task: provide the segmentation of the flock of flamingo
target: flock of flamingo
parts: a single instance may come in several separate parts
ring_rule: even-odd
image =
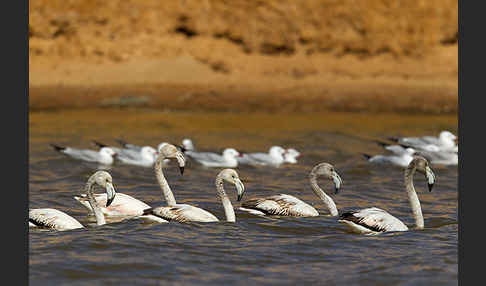
[[[166,202],[164,206],[153,207],[129,195],[115,192],[112,176],[106,171],[99,170],[89,177],[84,189],[84,194],[74,198],[95,216],[97,225],[106,224],[105,217],[118,216],[147,220],[160,223],[175,222],[218,222],[218,218],[206,210],[187,204],[177,203],[174,195],[163,173],[163,166],[167,166],[168,160],[175,160],[183,176],[187,156],[206,167],[222,167],[215,180],[216,191],[222,202],[227,222],[236,222],[235,210],[223,186],[225,182],[235,185],[239,210],[260,216],[282,216],[309,217],[321,215],[314,207],[295,197],[287,194],[281,194],[264,197],[259,197],[241,201],[246,189],[235,168],[239,164],[278,166],[285,163],[296,163],[300,153],[293,148],[285,149],[279,146],[272,146],[268,153],[240,153],[232,148],[225,149],[222,154],[196,151],[191,140],[183,139],[181,147],[166,142],[160,143],[156,149],[149,146],[139,146],[118,140],[120,147],[108,146],[99,142],[94,143],[102,148],[97,151],[52,145],[55,150],[77,159],[111,165],[116,159],[124,163],[145,166],[152,166]],[[324,162],[314,166],[310,172],[309,179],[312,190],[325,206],[330,216],[335,217],[352,231],[361,234],[375,234],[393,231],[406,231],[410,229],[400,220],[384,210],[374,207],[339,214],[335,201],[316,183],[319,176],[334,182],[334,194],[338,193],[342,184],[342,178],[331,164]],[[415,149],[405,166],[404,175],[405,188],[415,222],[415,229],[424,229],[424,221],[420,204],[413,182],[413,176],[417,172],[424,175],[428,183],[428,188],[431,192],[436,179],[435,175],[429,164],[432,160],[426,156],[441,154],[457,153],[456,137],[448,131],[444,131],[437,137],[428,136],[418,137],[390,138],[398,145],[384,145],[385,148],[394,148]],[[66,213],[51,208],[29,209],[29,228],[45,228],[57,230],[70,230],[84,227],[81,223]],[[95,184],[105,189],[105,193],[95,194],[93,190]],[[393,163],[382,159],[374,161]],[[372,156],[368,156],[369,160],[373,161]]]

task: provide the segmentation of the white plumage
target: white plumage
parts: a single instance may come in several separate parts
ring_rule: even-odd
[[[157,156],[157,150],[150,146],[145,146],[134,148],[123,148],[108,146],[102,143],[95,141],[93,141],[97,146],[103,148],[107,147],[113,150],[117,154],[116,159],[125,164],[141,166],[147,167],[151,167],[154,163]]]
[[[457,153],[457,146],[455,142],[457,138],[455,135],[448,131],[441,131],[438,137],[431,136],[415,137],[391,138],[390,139],[403,145],[411,147],[415,149],[427,151],[454,151],[454,148]]]
[[[159,151],[160,149],[164,144],[169,144],[166,142],[162,142],[158,145],[156,149],[150,146],[141,146],[134,144],[129,143],[121,139],[114,139],[125,149],[133,150],[139,152],[140,152],[143,147],[150,147],[155,150]]]
[[[185,151],[184,155],[185,154],[192,159],[203,165],[207,167],[216,167],[233,168],[238,166],[238,162],[236,158],[241,155],[238,151],[232,148],[228,148],[223,151],[222,155],[216,153],[208,152]]]
[[[238,163],[242,164],[257,165],[267,165],[278,166],[285,162],[284,155],[286,152],[286,150],[279,146],[272,146],[267,153],[252,153],[244,154],[238,158],[237,157]]]
[[[293,164],[297,163],[297,159],[301,154],[300,152],[293,148],[288,148],[284,154],[284,161],[285,163],[289,163]]]
[[[193,143],[191,139],[186,138],[182,140],[182,146],[185,150],[192,151],[196,151],[196,150]]]
[[[364,154],[368,161],[372,163],[383,164],[390,164],[405,167],[413,160],[413,156],[416,151],[412,148],[404,148],[398,145],[393,145],[386,149],[394,153],[393,155],[378,155],[372,156]]]
[[[130,149],[120,149],[120,152],[116,154],[118,154],[117,159],[122,162],[126,164],[142,166],[147,167],[151,167],[154,163],[157,155],[157,151],[153,148],[149,146],[144,146],[138,152],[134,150]]]
[[[395,158],[394,160],[401,160],[393,163],[403,166],[408,166],[409,161],[406,165],[405,163],[413,158],[413,157],[408,154],[415,154],[420,155],[426,158],[431,164],[454,165],[458,165],[458,160],[457,147],[447,150],[443,150],[437,146],[431,144],[422,146],[420,150],[415,150],[409,147],[400,145],[391,145],[381,144],[386,150],[390,151],[397,156],[386,156],[390,159],[387,160],[393,160],[391,158]],[[373,160],[378,160],[377,157],[379,156],[374,156]]]
[[[114,157],[117,155],[115,151],[110,148],[106,147],[102,148],[98,151],[91,150],[87,149],[80,149],[69,147],[64,147],[52,144],[51,145],[55,150],[73,158],[85,161],[92,162],[97,162],[104,165],[112,165],[114,161]]]

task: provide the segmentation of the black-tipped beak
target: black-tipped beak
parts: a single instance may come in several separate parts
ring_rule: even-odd
[[[342,184],[342,180],[340,176],[339,176],[337,172],[333,172],[333,175],[332,173],[331,177],[334,183],[335,187],[335,194],[338,194]]]
[[[116,192],[114,187],[111,183],[107,183],[106,185],[106,189],[107,197],[106,207],[109,207],[113,201],[116,195]]]
[[[430,167],[426,167],[426,171],[425,173],[428,185],[429,192],[431,192],[434,184],[435,184],[436,180],[435,179],[435,175],[431,168]]]
[[[109,207],[113,201],[114,199],[114,197],[110,198],[109,197],[106,203],[106,207]]]
[[[237,179],[236,181],[235,179],[235,184],[237,191],[237,201],[241,201],[242,198],[244,194],[245,190],[244,184],[240,181],[242,180]]]
[[[185,160],[184,156],[182,152],[178,151],[175,157],[178,163],[181,175],[183,175],[184,171],[185,164]]]

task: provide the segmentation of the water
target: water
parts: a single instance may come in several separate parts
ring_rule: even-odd
[[[432,192],[427,192],[425,178],[418,173],[415,177],[415,184],[422,206],[425,222],[425,230],[367,236],[353,234],[331,217],[311,190],[307,176],[315,164],[325,161],[333,164],[345,183],[337,196],[329,191],[340,211],[374,206],[387,210],[410,226],[414,224],[403,184],[403,170],[398,167],[369,165],[360,153],[383,154],[383,149],[370,140],[395,135],[435,135],[445,128],[457,134],[457,116],[376,115],[335,113],[305,114],[261,114],[181,113],[123,109],[30,113],[29,208],[50,207],[65,211],[88,228],[62,232],[52,231],[29,231],[29,281],[31,285],[60,284],[81,285],[114,284],[118,285],[155,284],[185,285],[190,284],[221,284],[226,285],[277,284],[290,285],[309,283],[325,285],[457,285],[458,263],[457,166],[432,166],[438,180]],[[322,215],[312,218],[262,218],[236,210],[237,222],[169,224],[146,223],[136,220],[108,220],[109,224],[99,227],[93,225],[95,221],[72,196],[80,193],[86,180],[98,166],[68,158],[52,150],[47,143],[93,148],[89,141],[94,139],[109,144],[116,144],[113,139],[121,136],[130,142],[155,146],[162,141],[178,143],[185,137],[193,138],[197,149],[217,151],[229,146],[248,152],[266,151],[272,144],[295,148],[303,153],[298,164],[276,168],[239,166],[237,170],[246,188],[244,199],[281,193],[293,195],[315,206]],[[220,168],[205,168],[190,160],[182,177],[176,165],[167,167],[164,171],[178,202],[191,204],[204,208],[224,221],[224,211],[216,194],[214,179]],[[116,164],[110,169],[117,191],[131,195],[151,205],[165,205],[152,168]],[[237,207],[235,187],[225,184],[225,188],[233,203]],[[322,179],[318,182],[328,190],[331,184]]]

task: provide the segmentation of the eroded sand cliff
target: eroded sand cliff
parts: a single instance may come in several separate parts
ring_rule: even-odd
[[[109,106],[145,106],[175,110],[260,110],[311,111],[328,110],[457,113],[457,75],[458,71],[457,46],[458,31],[457,16],[457,1],[253,1],[129,1],[123,0],[97,1],[30,0],[29,28],[30,110],[47,108]]]

